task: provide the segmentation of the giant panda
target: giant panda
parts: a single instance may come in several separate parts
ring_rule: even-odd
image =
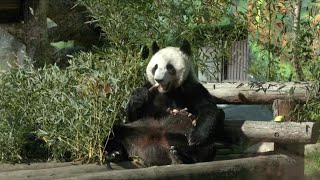
[[[217,132],[223,128],[224,112],[216,106],[214,99],[203,85],[198,81],[192,66],[191,58],[191,46],[188,41],[184,41],[180,47],[167,47],[162,49],[154,42],[152,48],[153,55],[146,68],[146,73],[148,81],[143,87],[138,88],[133,91],[129,99],[126,109],[127,123],[123,125],[117,125],[113,127],[113,133],[106,144],[109,160],[114,161],[127,160],[131,157],[140,157],[147,166],[213,161],[215,154],[215,143]]]

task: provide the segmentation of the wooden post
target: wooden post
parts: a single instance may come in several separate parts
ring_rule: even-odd
[[[274,151],[279,153],[284,154],[290,157],[296,161],[296,163],[292,165],[292,172],[289,173],[288,178],[294,180],[299,180],[304,178],[304,156],[305,144],[301,143],[297,144],[291,144],[279,143],[275,142],[274,145]],[[295,119],[293,115],[292,117],[292,113],[296,106],[296,103],[292,100],[284,100],[278,99],[274,101],[273,106],[273,113],[274,117],[279,116],[284,116],[285,121],[294,121]]]
[[[276,99],[273,103],[273,113],[274,117],[281,116],[279,115],[284,116],[285,121],[296,121],[296,119],[293,115],[292,117],[292,113],[296,107],[297,103],[295,101],[291,100],[286,100]]]
[[[291,166],[289,174],[285,175],[288,177],[288,180],[300,180],[304,179],[304,155],[305,145],[303,144],[286,144],[274,143],[274,151],[278,153],[286,155],[294,160],[297,163],[291,164]]]

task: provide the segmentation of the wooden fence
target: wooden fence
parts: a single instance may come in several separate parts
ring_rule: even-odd
[[[244,81],[248,80],[249,57],[249,51],[248,38],[239,41],[236,41],[232,44],[230,49],[231,55],[231,59],[228,59],[224,61],[224,66],[222,73],[225,77],[221,80],[224,81]]]
[[[314,144],[318,141],[320,127],[318,123],[308,122],[294,122],[252,121],[245,120],[241,121],[226,121],[224,126],[223,141],[233,144],[248,142],[274,142],[274,151],[266,153],[258,153],[242,154],[231,159],[227,160],[221,160],[192,164],[184,164],[161,166],[145,167],[138,162],[133,162],[109,163],[105,165],[82,165],[78,163],[62,163],[54,164],[12,165],[0,166],[0,179],[73,179],[78,180],[101,179],[204,179],[237,180],[241,179],[250,180],[300,180],[304,179],[304,149],[306,144]],[[206,85],[210,92],[215,95],[220,102],[229,103],[251,103],[258,104],[254,101],[264,104],[268,104],[278,98],[283,99],[297,100],[302,103],[306,101],[310,95],[314,95],[319,91],[312,91],[313,83],[278,83],[274,82],[262,83],[243,82],[241,83],[211,83]]]
[[[200,81],[209,83],[214,82],[238,81],[248,81],[248,71],[250,58],[249,49],[248,39],[246,37],[245,39],[233,42],[230,48],[230,56],[228,57],[222,55],[220,51],[219,47],[202,47],[200,50],[200,57],[206,66],[206,70],[197,72],[200,80]]]

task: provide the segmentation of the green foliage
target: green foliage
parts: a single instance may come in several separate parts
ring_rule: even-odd
[[[255,75],[261,71],[255,71],[262,68],[266,70],[261,74],[257,74],[258,77],[270,81],[279,81],[277,80],[287,81],[286,73],[281,72],[284,65],[288,70],[287,62],[291,62],[293,68],[291,68],[292,72],[289,74],[293,74],[292,79],[296,79],[296,74],[299,69],[305,69],[305,61],[311,61],[316,60],[319,55],[319,51],[316,44],[319,42],[319,22],[314,21],[319,11],[318,1],[302,1],[300,28],[299,31],[295,29],[293,21],[296,1],[273,0],[267,1],[262,0],[260,1],[249,1],[254,4],[246,10],[246,14],[239,14],[247,17],[250,19],[242,18],[249,21],[249,30],[250,44],[253,46],[258,46],[260,49],[256,52],[252,52],[253,62],[250,72]],[[295,67],[292,60],[295,54],[298,61],[299,68]],[[306,75],[302,74],[304,80],[307,79]]]
[[[129,93],[143,82],[144,71],[146,64],[140,57],[142,47],[156,41],[162,46],[179,45],[182,39],[187,39],[192,43],[194,60],[198,68],[208,71],[207,65],[211,63],[218,67],[224,59],[229,59],[232,55],[230,49],[232,43],[249,35],[252,53],[250,72],[259,80],[287,80],[291,77],[295,78],[290,62],[292,58],[293,47],[297,47],[303,68],[306,80],[318,80],[320,76],[318,55],[314,49],[313,41],[314,37],[319,37],[319,23],[314,25],[315,9],[306,16],[307,8],[303,8],[303,17],[309,17],[302,20],[302,27],[306,27],[299,31],[297,41],[292,41],[292,2],[279,0],[265,1],[254,1],[250,10],[247,1],[237,1],[229,0],[225,1],[215,0],[159,0],[155,1],[141,0],[112,0],[108,1],[94,0],[77,0],[87,8],[94,21],[102,30],[106,46],[94,53],[82,53],[74,57],[70,62],[70,66],[63,70],[52,64],[37,70],[30,63],[2,73],[0,77],[0,110],[1,114],[0,127],[0,161],[19,162],[37,158],[68,160],[103,161],[103,141],[109,134],[113,124],[123,120],[123,112]],[[299,114],[307,118],[314,119],[319,119],[320,105],[316,99],[303,107],[305,111]],[[199,51],[201,47],[213,47],[209,57],[200,60]],[[35,152],[43,152],[39,157],[34,157]],[[68,44],[55,44],[60,47],[68,47]],[[287,11],[282,11],[281,2]]]
[[[291,79],[295,79],[295,75],[294,70],[291,63],[289,61],[283,60],[282,61],[276,56],[272,54],[270,55],[271,57],[271,61],[268,57],[268,50],[267,50],[262,46],[260,46],[255,43],[252,42],[248,45],[250,45],[251,54],[250,59],[251,57],[251,62],[249,72],[255,75],[255,80],[260,81],[266,81],[270,80],[275,81],[290,81]],[[262,72],[261,69],[266,69]]]
[[[320,81],[320,64],[319,37],[320,21],[316,21],[316,17],[319,17],[319,5],[320,1],[319,0],[315,1],[305,1],[302,8],[302,17],[301,25],[302,29],[299,33],[298,43],[296,44],[299,48],[299,57],[303,72],[304,80],[314,82],[315,85],[313,89],[309,90],[318,95],[314,97],[310,97],[308,101],[300,108],[296,110],[297,117],[304,121],[314,121],[319,122],[320,118],[320,99],[319,95]],[[319,161],[318,164],[319,167]]]
[[[120,122],[124,117],[124,109],[129,93],[143,82],[146,62],[141,60],[142,47],[156,41],[163,46],[171,45],[178,46],[182,39],[187,39],[193,44],[195,61],[200,64],[198,49],[204,46],[214,47],[221,52],[218,57],[229,56],[229,44],[243,34],[243,28],[241,23],[237,23],[231,28],[227,25],[230,21],[229,17],[232,12],[233,1],[215,1],[193,0],[181,1],[171,0],[149,1],[143,0],[139,1],[131,0],[126,1],[120,0],[105,1],[95,0],[78,0],[81,4],[85,5],[96,23],[104,33],[106,43],[105,49],[100,49],[93,53],[82,53],[74,57],[70,62],[70,66],[63,70],[54,65],[50,65],[36,70],[30,62],[24,66],[20,66],[9,71],[2,73],[0,77],[0,110],[2,117],[0,124],[0,143],[1,161],[20,162],[41,158],[49,159],[68,160],[103,161],[103,142],[110,132],[113,124]],[[38,157],[34,157],[35,151],[44,153]],[[53,44],[60,47],[65,47],[71,44]]]
[[[298,119],[302,120],[303,121],[312,121],[319,122],[320,118],[320,98],[318,92],[319,94],[320,82],[320,57],[318,57],[318,59],[313,61],[309,61],[304,63],[304,72],[306,80],[314,83],[315,84],[313,88],[309,89],[310,93],[313,94],[318,94],[315,96],[309,97],[308,101],[299,108],[297,108],[295,113],[297,114]]]
[[[320,173],[319,175],[320,163],[320,153],[316,151],[315,152],[309,153],[305,156],[305,174],[312,177],[314,176],[315,178],[313,179],[319,179]]]
[[[175,44],[183,38],[185,38],[191,41],[195,38],[196,35],[194,29],[200,25],[209,25],[213,23],[219,24],[221,18],[225,16],[233,2],[228,0],[228,1],[218,3],[214,1],[192,0],[181,1],[173,0],[160,0],[156,1],[142,0],[138,1],[132,0],[125,1],[119,0],[106,1],[88,0],[78,0],[87,7],[98,24],[102,29],[107,40],[115,45],[123,45],[123,43],[138,44],[146,44],[156,40],[162,44],[166,45],[171,44]]]
[[[127,1],[119,0],[106,1],[90,0],[79,0],[80,3],[86,6],[96,23],[103,30],[106,41],[109,42],[109,46],[115,46],[119,48],[126,47],[139,47],[142,45],[151,45],[152,41],[157,41],[160,46],[179,46],[183,39],[187,39],[191,42],[193,49],[194,61],[200,69],[206,71],[206,65],[211,58],[205,57],[200,61],[199,51],[200,47],[213,47],[216,52],[213,52],[214,58],[213,64],[218,65],[222,61],[224,57],[230,56],[230,43],[243,34],[243,23],[234,23],[230,29],[230,16],[232,16],[234,4],[233,0],[222,1],[208,0],[210,1],[198,0],[187,0],[183,1],[171,0],[161,0],[153,1],[143,0],[137,1],[131,0]]]
[[[90,53],[82,53],[78,56],[70,61],[70,65],[67,69],[63,70],[54,65],[35,70],[30,63],[1,74],[0,93],[0,110],[1,114],[0,129],[0,147],[1,157],[0,161],[15,161],[19,162],[34,158],[29,156],[29,151],[40,149],[47,150],[47,158],[51,158],[63,160],[74,160],[103,161],[103,142],[110,132],[110,128],[115,121],[124,118],[122,113],[125,106],[128,95],[133,87],[140,85],[143,80],[144,62],[139,58],[139,54],[129,51],[110,49],[99,53],[94,54]]]

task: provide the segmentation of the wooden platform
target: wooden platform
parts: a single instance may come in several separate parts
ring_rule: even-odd
[[[161,166],[145,167],[137,162],[125,162],[114,164],[113,163],[104,165],[92,164],[70,163],[44,163],[22,164],[10,165],[6,164],[0,165],[0,180],[30,179],[35,180],[60,179],[88,180],[95,179],[147,179],[204,179],[237,180],[241,179],[250,180],[290,180],[303,179],[304,175],[304,145],[316,143],[319,137],[320,124],[309,122],[270,122],[248,121],[225,121],[224,138],[233,144],[246,140],[249,142],[274,142],[274,151],[262,154],[233,154],[238,152],[228,150],[226,144],[217,145],[217,161],[192,164],[185,164]]]
[[[295,164],[294,160],[285,155],[277,154],[274,155],[262,156],[230,160],[209,162],[193,164],[182,164],[176,165],[158,166],[143,168],[138,164],[127,162],[119,164],[100,165],[94,164],[68,163],[36,163],[32,164],[0,165],[0,179],[11,180],[31,179],[35,180],[62,179],[88,180],[91,179],[200,179],[226,179],[230,180],[243,179],[257,179],[261,180],[280,179],[292,179],[292,177],[288,178],[290,167]],[[273,172],[279,172],[279,166],[282,169],[281,174]]]
[[[107,172],[111,170],[111,168],[105,165],[91,164],[81,164],[80,162],[76,162],[58,163],[53,162],[51,163],[43,163],[21,164],[4,164],[0,165],[0,179],[23,179],[42,180],[47,179],[45,180],[52,179],[66,179],[70,178],[84,175],[88,176],[93,175],[96,173]],[[128,167],[123,167],[113,164],[112,169],[118,170],[123,169],[130,168]],[[129,165],[132,163],[128,163]]]

